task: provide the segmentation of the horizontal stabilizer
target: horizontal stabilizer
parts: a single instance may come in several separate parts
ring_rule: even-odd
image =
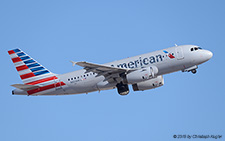
[[[12,84],[14,85],[10,85],[12,86],[19,89],[26,91],[39,88],[41,87],[36,85],[32,85],[18,84]]]

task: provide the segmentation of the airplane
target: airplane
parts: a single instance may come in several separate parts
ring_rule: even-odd
[[[205,50],[195,45],[182,45],[176,46],[161,50],[124,59],[104,64],[98,64],[87,62],[77,62],[71,61],[73,66],[76,65],[83,67],[83,69],[63,74],[56,74],[51,72],[20,49],[18,48],[8,51],[9,54],[22,80],[23,84],[16,84],[10,85],[16,88],[12,93],[14,95],[40,96],[53,95],[66,95],[88,93],[92,92],[112,89],[116,89],[120,95],[126,95],[129,93],[129,89],[128,85],[132,85],[133,91],[142,91],[156,88],[164,85],[163,75],[179,71],[196,73],[199,65],[211,59],[213,55],[213,53],[207,50]]]

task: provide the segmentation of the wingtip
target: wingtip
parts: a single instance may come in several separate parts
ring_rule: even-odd
[[[71,62],[73,66],[75,66],[77,62],[71,60],[70,62]]]

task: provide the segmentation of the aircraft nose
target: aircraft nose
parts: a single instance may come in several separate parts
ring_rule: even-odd
[[[213,53],[212,52],[207,50],[205,54],[205,55],[207,59],[208,60],[212,58],[213,57]]]

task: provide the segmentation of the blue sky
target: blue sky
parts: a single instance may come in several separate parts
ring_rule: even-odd
[[[99,1],[78,1],[74,0],[58,1],[11,1],[1,0],[0,5],[0,57],[2,61],[1,78],[1,84],[2,90],[0,96],[0,140],[18,140],[31,141],[50,140],[59,141],[63,140],[110,141],[128,140],[132,141],[141,140],[173,140],[173,134],[203,134],[225,135],[225,114],[224,109],[225,105],[224,72],[225,32],[225,1],[218,1],[192,0],[186,1],[133,1],[129,0]],[[173,46],[175,43],[179,45],[188,44],[195,44],[212,51],[214,55],[212,59],[199,67],[197,74],[177,72],[172,74],[165,75],[165,85],[159,88],[142,92],[132,92],[127,96],[119,96],[116,90],[104,91],[78,95],[43,97],[11,96],[12,84],[22,83],[7,53],[8,50],[19,47],[51,71],[59,74],[81,69],[77,66],[73,67],[69,61],[87,61],[97,63],[104,63],[165,48]]]

